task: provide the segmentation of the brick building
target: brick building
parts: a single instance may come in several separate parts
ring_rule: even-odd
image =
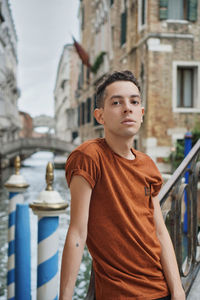
[[[135,138],[134,146],[150,155],[157,163],[161,171],[169,171],[169,167],[163,160],[168,157],[177,139],[183,139],[186,132],[193,129],[200,119],[200,41],[199,37],[200,21],[200,6],[197,0],[115,0],[81,0],[80,5],[81,44],[88,53],[90,58],[90,62],[93,67],[93,72],[82,64],[79,78],[78,95],[78,111],[79,133],[82,141],[103,135],[103,128],[94,121],[92,114],[95,104],[95,87],[104,74],[110,71],[130,69],[138,79],[142,88],[142,96],[145,113],[144,121],[140,132]]]

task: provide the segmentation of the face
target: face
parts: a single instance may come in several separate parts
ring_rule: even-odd
[[[144,113],[144,109],[141,104],[141,100],[140,93],[136,85],[129,81],[116,81],[106,87],[105,94],[104,103],[104,107],[99,109],[95,109],[95,116],[97,120],[100,124],[104,125],[105,136],[111,135],[125,137],[130,138],[134,136],[138,131],[141,125],[142,117]]]

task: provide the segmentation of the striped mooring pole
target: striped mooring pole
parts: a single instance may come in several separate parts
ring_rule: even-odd
[[[58,259],[59,239],[58,235],[59,217],[60,213],[65,213],[68,205],[61,197],[58,192],[53,190],[52,185],[54,176],[53,171],[53,165],[49,162],[46,169],[46,181],[47,185],[46,190],[42,191],[39,195],[37,200],[33,202],[30,206],[35,214],[38,215],[38,257],[37,280],[37,300],[54,300],[58,299]]]
[[[16,215],[15,238],[15,300],[31,300],[31,252],[30,231],[30,227],[29,208],[28,204],[17,204],[16,211]]]
[[[16,258],[15,253],[16,247],[15,230],[17,220],[16,219],[16,209],[17,205],[22,204],[24,201],[23,193],[27,188],[29,186],[19,171],[20,169],[20,158],[21,157],[17,156],[14,163],[15,167],[15,174],[10,177],[4,186],[6,187],[9,192],[9,207],[8,230],[8,262],[7,285],[7,299],[12,300],[16,299],[15,294],[16,288],[15,281],[16,277],[15,262]]]

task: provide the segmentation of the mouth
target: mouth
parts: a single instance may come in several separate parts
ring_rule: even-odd
[[[121,123],[122,124],[128,125],[132,125],[136,123],[136,121],[132,119],[127,118],[127,119],[122,120]]]

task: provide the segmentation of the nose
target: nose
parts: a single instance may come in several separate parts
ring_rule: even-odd
[[[132,112],[132,110],[131,103],[129,101],[125,101],[124,104],[123,110],[125,112],[123,113]]]

